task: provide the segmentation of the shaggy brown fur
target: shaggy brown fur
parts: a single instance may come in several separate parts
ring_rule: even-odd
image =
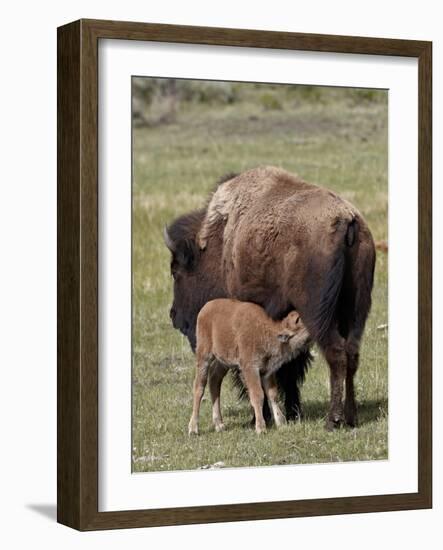
[[[197,361],[194,388],[193,411],[189,425],[189,434],[198,434],[198,422],[200,405],[204,392],[208,377],[213,408],[213,422],[217,432],[224,429],[220,406],[220,390],[222,381],[229,367],[238,368],[242,379],[245,383],[255,414],[255,426],[257,434],[265,431],[266,425],[262,412],[265,393],[277,427],[286,423],[286,419],[281,412],[277,402],[278,389],[275,374],[284,362],[296,357],[307,343],[310,337],[297,312],[293,311],[281,321],[273,321],[261,307],[255,304],[229,299],[219,299],[208,302],[199,313],[197,320]]]
[[[329,190],[308,183],[289,173],[275,167],[263,167],[248,171],[219,185],[206,209],[176,220],[165,233],[165,240],[172,253],[171,270],[174,277],[174,302],[170,312],[174,327],[181,329],[195,348],[195,330],[197,314],[207,301],[220,297],[229,297],[260,304],[273,319],[281,319],[294,308],[299,312],[311,336],[319,345],[330,367],[331,375],[331,402],[327,422],[328,430],[344,422],[350,425],[356,424],[356,408],[354,396],[354,375],[357,369],[360,342],[371,303],[375,254],[373,239],[364,219],[355,207]],[[289,399],[286,403],[288,417],[298,404],[298,390],[287,380],[284,389]],[[343,388],[346,384],[346,399],[343,407]]]

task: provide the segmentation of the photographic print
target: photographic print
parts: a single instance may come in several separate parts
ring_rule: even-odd
[[[147,472],[381,460],[388,459],[388,90],[137,77],[132,80],[132,471]]]
[[[432,42],[95,20],[79,20],[58,28],[58,349],[57,516],[60,523],[84,530],[267,519],[428,508],[432,506]]]

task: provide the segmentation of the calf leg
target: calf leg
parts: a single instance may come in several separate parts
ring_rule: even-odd
[[[232,373],[233,379],[235,384],[239,390],[239,395],[242,400],[245,396],[246,398],[247,393],[246,387],[243,376],[239,369],[232,369]],[[263,411],[263,416],[267,425],[271,424],[271,419],[272,417],[267,400],[264,400]],[[250,422],[251,426],[255,426],[255,414],[253,414]]]
[[[272,421],[272,414],[267,399],[264,399],[263,406],[263,411],[262,411],[266,426],[270,426]],[[251,426],[255,426],[256,418],[255,419],[255,414],[253,414],[250,423]]]
[[[344,422],[343,399],[343,395],[344,383],[347,372],[347,356],[345,348],[345,340],[340,335],[337,330],[333,330],[322,347],[325,358],[328,363],[330,370],[330,376],[331,396],[330,407],[326,423],[326,430],[332,430],[340,425]]]
[[[266,424],[263,415],[263,409],[264,395],[259,370],[253,366],[248,366],[242,369],[245,382],[248,392],[251,404],[254,410],[255,416],[255,429],[258,434],[262,433],[266,431]]]
[[[282,426],[286,424],[286,419],[279,407],[277,400],[278,398],[278,388],[276,380],[275,375],[270,375],[270,376],[262,378],[262,384],[272,412],[275,424],[276,424],[277,428]]]
[[[221,412],[220,403],[220,394],[222,381],[226,374],[228,369],[217,363],[211,370],[209,377],[209,387],[211,396],[212,404],[212,416],[214,427],[217,432],[224,430],[224,426]]]
[[[194,382],[193,397],[193,409],[191,418],[189,423],[188,430],[189,435],[193,434],[198,435],[198,426],[200,406],[207,382],[209,365],[210,363],[208,359],[198,358],[196,366],[196,373]]]

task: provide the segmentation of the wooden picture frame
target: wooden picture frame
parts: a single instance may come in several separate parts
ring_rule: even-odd
[[[428,508],[432,507],[432,375],[431,371],[432,339],[432,48],[431,42],[342,36],[321,35],[92,20],[80,20],[58,28],[58,433],[58,504],[58,522],[80,530],[89,530],[295,517]],[[110,512],[98,512],[98,188],[98,43],[99,39],[132,40],[294,50],[413,57],[418,59],[419,75],[418,165],[419,253],[419,284],[418,435],[418,489],[416,493],[222,505]]]

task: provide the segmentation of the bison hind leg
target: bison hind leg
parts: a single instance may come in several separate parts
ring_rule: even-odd
[[[360,352],[360,345],[365,326],[371,307],[371,298],[375,261],[375,253],[372,239],[368,238],[350,251],[347,267],[339,300],[338,317],[338,327],[341,335],[345,340],[345,348],[347,363],[345,385],[346,389],[344,405],[344,421],[349,427],[354,427],[358,424],[357,417],[357,407],[355,397],[354,380],[359,364]]]
[[[345,423],[350,427],[355,427],[358,425],[357,414],[357,407],[355,398],[354,379],[358,367],[359,359],[359,355],[360,341],[351,336],[346,341],[347,364],[346,381],[346,388],[344,410]]]
[[[338,330],[335,328],[328,332],[324,339],[320,344],[321,348],[330,370],[330,406],[326,421],[326,429],[330,431],[341,426],[344,422],[343,396],[344,382],[346,378],[347,368],[346,340],[340,334]]]

